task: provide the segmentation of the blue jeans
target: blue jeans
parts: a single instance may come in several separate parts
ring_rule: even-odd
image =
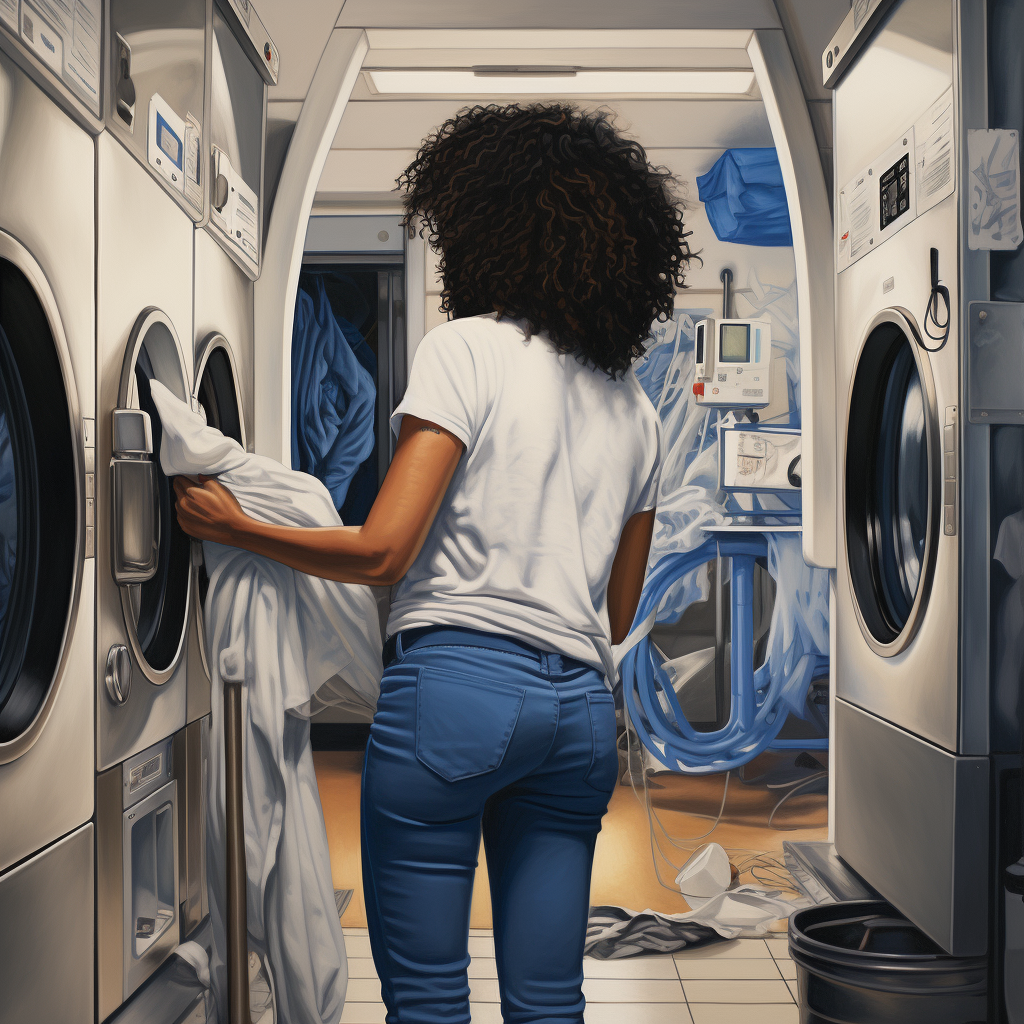
[[[363,881],[370,940],[390,1024],[469,1024],[468,935],[473,882],[482,830],[488,866],[503,1020],[517,1024],[567,1024],[583,1022],[582,968],[595,841],[618,775],[613,699],[599,670],[505,637],[449,628],[433,630],[403,648],[400,635],[395,659],[387,666],[365,756],[361,812]]]

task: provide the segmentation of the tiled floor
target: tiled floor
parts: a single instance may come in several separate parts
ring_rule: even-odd
[[[586,1024],[797,1024],[795,966],[789,958],[787,939],[743,939],[669,956],[654,956],[612,962],[585,959]],[[345,932],[350,976],[347,1001],[340,1024],[383,1024],[384,1010],[365,929],[347,928]],[[472,1024],[501,1024],[492,935],[487,930],[473,930],[470,940]]]

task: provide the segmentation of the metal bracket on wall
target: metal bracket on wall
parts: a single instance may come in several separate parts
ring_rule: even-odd
[[[1024,425],[1024,303],[979,301],[969,303],[967,320],[968,326],[967,372],[968,422],[980,424],[1009,424]]]

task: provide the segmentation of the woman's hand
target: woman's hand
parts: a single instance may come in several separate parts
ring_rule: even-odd
[[[197,482],[192,478],[180,476],[174,479],[177,519],[183,530],[194,538],[234,546],[249,519],[233,495],[213,477],[199,477]]]

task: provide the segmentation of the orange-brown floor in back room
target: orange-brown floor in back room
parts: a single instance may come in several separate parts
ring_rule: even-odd
[[[651,779],[650,793],[661,850],[677,867],[658,857],[661,879],[670,889],[660,884],[651,850],[651,834],[642,788],[637,796],[629,784],[617,786],[598,841],[592,888],[592,903],[622,906],[639,911],[649,908],[666,913],[686,913],[687,905],[673,882],[678,868],[701,841],[717,841],[728,850],[742,882],[784,888],[792,883],[781,870],[783,841],[827,839],[827,796],[823,793],[795,793],[779,805],[788,788],[756,782],[748,785],[732,775],[721,821],[705,840],[695,839],[708,831],[721,808],[724,776],[690,777],[662,773]],[[347,927],[365,927],[366,919],[362,891],[359,840],[359,790],[363,752],[316,751],[314,759],[331,852],[334,886],[356,891],[341,923]],[[472,928],[492,928],[485,859],[481,848],[471,919]],[[779,758],[768,754],[751,763],[743,773],[747,779],[767,778]],[[685,848],[673,846],[664,833]]]

